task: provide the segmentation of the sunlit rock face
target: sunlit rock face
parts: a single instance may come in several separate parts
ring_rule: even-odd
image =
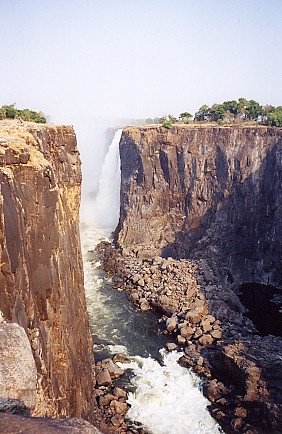
[[[31,344],[37,372],[37,394],[34,415],[57,417],[84,417],[93,421],[95,413],[95,401],[93,397],[93,354],[84,293],[82,263],[80,247],[78,214],[80,201],[81,171],[79,155],[76,145],[76,138],[72,127],[1,121],[0,126],[0,232],[1,254],[0,281],[0,308],[2,319],[8,322],[15,322],[24,328]]]
[[[152,252],[166,256],[190,258],[206,257],[224,280],[237,283],[252,281],[282,285],[281,258],[282,222],[282,129],[277,128],[237,126],[227,127],[186,125],[188,126],[174,126],[170,129],[159,127],[129,127],[124,130],[120,145],[122,179],[121,184],[121,213],[117,236],[119,245],[126,247],[134,245],[142,247],[143,254],[149,256]]]

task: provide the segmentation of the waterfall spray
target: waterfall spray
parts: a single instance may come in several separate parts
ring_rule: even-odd
[[[116,132],[104,161],[99,182],[98,191],[95,203],[95,222],[98,227],[111,231],[114,230],[118,223],[119,218],[120,198],[120,167],[119,148],[119,144],[122,132],[122,128],[116,131]]]

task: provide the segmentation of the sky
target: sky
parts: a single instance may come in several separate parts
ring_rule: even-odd
[[[282,38],[282,0],[72,0],[0,0],[0,34],[1,38],[0,59],[0,103],[16,103],[19,108],[28,107],[40,110],[56,119],[67,119],[76,116],[104,118],[137,118],[159,116],[169,113],[176,115],[183,111],[195,112],[200,105],[241,97],[252,98],[262,103],[282,104],[282,60],[281,56]]]
[[[28,108],[44,112],[53,123],[74,123],[78,132],[79,144],[84,160],[95,157],[99,160],[102,151],[96,152],[103,128],[125,118],[142,118],[160,116],[170,113],[177,116],[184,111],[193,113],[203,104],[211,104],[241,97],[257,100],[262,104],[282,105],[282,55],[282,0],[276,0],[0,0],[0,105],[16,103],[17,108]]]

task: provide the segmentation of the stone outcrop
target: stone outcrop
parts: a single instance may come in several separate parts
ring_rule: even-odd
[[[174,335],[176,343],[185,353],[180,363],[191,368],[204,377],[204,392],[211,402],[211,412],[227,432],[277,432],[282,423],[281,358],[282,354],[281,339],[277,336],[260,336],[253,324],[245,315],[246,311],[236,293],[243,282],[265,283],[282,288],[281,256],[282,238],[282,129],[277,128],[237,126],[227,127],[178,125],[168,130],[158,126],[125,128],[120,143],[121,167],[121,203],[120,220],[114,236],[119,250],[112,251],[111,246],[99,246],[104,253],[104,266],[129,292],[131,301],[143,310],[158,308],[164,313],[161,322],[163,332]],[[176,345],[168,342],[167,348],[173,349]]]
[[[74,132],[71,126],[43,125],[13,121],[0,121],[0,242],[1,246],[0,279],[0,309],[2,318],[8,323],[18,323],[25,331],[31,345],[37,373],[37,389],[36,404],[32,414],[38,416],[61,417],[82,417],[94,422],[97,413],[94,392],[94,367],[92,343],[87,315],[83,281],[83,273],[79,233],[79,212],[81,181],[81,166]]]
[[[0,413],[0,422],[1,432],[8,434],[36,433],[53,434],[101,434],[101,431],[100,431],[88,422],[82,419],[71,418],[67,419],[55,419],[38,417],[34,418],[30,417]]]
[[[26,407],[33,410],[36,403],[36,383],[37,375],[36,368],[29,340],[23,328],[17,324],[13,323],[8,324],[0,323],[0,397],[14,400],[16,399],[22,401]]]
[[[182,126],[174,126],[168,130],[162,127],[131,127],[124,129],[120,144],[121,166],[121,206],[120,221],[117,233],[118,242],[121,247],[135,246],[146,255],[156,254],[178,258],[209,257],[213,268],[217,267],[223,279],[232,282],[240,282],[255,281],[282,287],[281,245],[282,233],[282,159],[282,128],[261,127]]]

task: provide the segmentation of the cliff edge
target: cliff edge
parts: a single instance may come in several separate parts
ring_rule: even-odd
[[[253,127],[184,126],[173,126],[170,130],[160,127],[129,127],[124,130],[120,145],[122,179],[121,184],[121,208],[119,225],[117,230],[118,242],[123,247],[135,245],[140,247],[144,255],[154,252],[166,257],[185,258],[209,256],[211,262],[223,279],[238,283],[252,281],[282,286],[282,278],[280,258],[282,231],[282,159],[282,129],[259,126]]]
[[[282,376],[281,307],[282,269],[281,264],[282,228],[282,128],[256,127],[245,126],[177,125],[168,130],[161,126],[129,127],[124,129],[120,143],[121,171],[121,193],[120,222],[114,234],[118,249],[112,251],[110,246],[105,246],[104,267],[116,276],[117,284],[129,290],[131,301],[143,310],[156,308],[164,313],[160,321],[165,332],[174,335],[176,344],[168,344],[169,349],[180,348],[184,353],[180,363],[191,368],[203,377],[204,392],[211,402],[210,411],[227,433],[244,432],[263,433],[280,432],[282,421]]]
[[[36,401],[32,414],[36,416],[61,417],[81,417],[91,421],[95,420],[96,408],[94,394],[94,370],[93,349],[87,314],[83,282],[83,272],[79,233],[79,211],[81,184],[81,165],[74,132],[71,126],[44,125],[14,121],[0,121],[0,234],[1,252],[0,275],[0,309],[3,322],[19,324],[28,336],[36,366],[37,376]]]

